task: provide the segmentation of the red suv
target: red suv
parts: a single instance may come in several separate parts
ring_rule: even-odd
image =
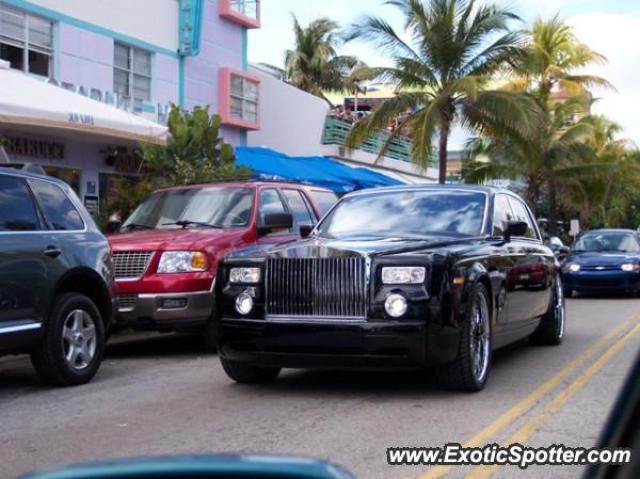
[[[332,191],[316,187],[291,183],[250,181],[202,184],[159,190],[148,197],[131,215],[123,225],[120,233],[109,236],[115,268],[116,281],[119,292],[119,309],[116,325],[161,331],[202,329],[206,332],[213,305],[212,293],[217,265],[221,257],[231,250],[244,247],[270,245],[299,238],[301,227],[312,225],[338,200]]]

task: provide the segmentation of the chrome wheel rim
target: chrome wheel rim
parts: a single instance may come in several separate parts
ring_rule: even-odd
[[[554,311],[556,322],[556,332],[558,339],[562,339],[564,335],[565,329],[566,310],[564,298],[563,290],[560,278],[557,278],[556,285],[555,300]]]
[[[74,370],[79,371],[86,369],[91,363],[96,354],[96,333],[94,321],[90,314],[83,310],[77,309],[68,314],[63,324],[63,331],[62,338],[64,359],[67,365]]]
[[[471,314],[471,353],[473,374],[475,379],[479,382],[483,380],[487,373],[490,353],[490,329],[489,310],[486,298],[483,294],[478,294],[473,303]]]

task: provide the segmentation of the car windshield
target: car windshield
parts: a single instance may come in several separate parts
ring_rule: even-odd
[[[632,233],[622,232],[594,232],[592,233],[587,233],[578,240],[574,248],[575,251],[585,251],[589,252],[606,251],[630,252],[635,253],[640,251],[640,246],[637,240]]]
[[[208,187],[206,188],[193,188],[163,191],[155,193],[145,200],[131,215],[123,225],[123,230],[142,229],[171,229],[191,227],[204,227],[220,228],[243,227],[249,225],[253,203],[254,194],[252,189],[237,187]]]
[[[445,191],[423,190],[421,191],[394,191],[364,195],[357,195],[343,200],[321,223],[318,230],[319,235],[334,238],[365,237],[400,238],[418,238],[431,235],[464,236],[480,235],[482,229],[486,199],[485,193],[451,190]]]

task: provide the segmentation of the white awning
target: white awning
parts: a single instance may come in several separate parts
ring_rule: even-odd
[[[119,139],[135,141],[145,141],[162,144],[166,142],[168,131],[166,127],[115,107],[47,83],[9,68],[8,62],[0,61],[0,127],[7,126],[29,127],[64,130],[66,132],[76,132],[85,135],[95,135],[105,138]]]

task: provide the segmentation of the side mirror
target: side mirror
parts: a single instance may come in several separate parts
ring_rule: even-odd
[[[299,233],[302,238],[306,238],[310,235],[313,230],[315,226],[313,225],[301,225],[300,228]]]
[[[264,235],[269,234],[275,230],[290,230],[293,226],[293,216],[288,213],[276,213],[265,215],[264,220],[261,224],[258,225],[258,233]]]
[[[510,242],[513,236],[525,236],[529,226],[526,222],[520,221],[509,221],[506,228],[504,232],[504,236],[505,242]]]

